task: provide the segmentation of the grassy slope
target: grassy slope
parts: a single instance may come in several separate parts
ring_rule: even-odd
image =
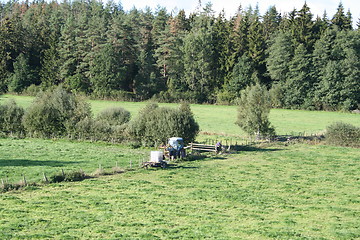
[[[360,206],[359,202],[360,184],[358,175],[360,168],[358,149],[303,145],[299,144],[290,146],[276,145],[263,149],[248,149],[240,154],[182,163],[166,170],[142,170],[114,176],[109,176],[72,183],[53,184],[36,189],[0,194],[0,239],[34,239],[38,238],[77,239],[208,239],[349,239],[360,238]]]
[[[275,127],[278,134],[282,135],[287,134],[293,134],[297,135],[300,133],[312,134],[316,133],[323,132],[327,126],[333,122],[340,121],[346,122],[360,127],[360,115],[347,113],[333,112],[310,111],[294,110],[273,109],[270,114],[270,120]],[[200,105],[194,104],[191,107],[196,119],[200,125],[201,131],[211,133],[231,135],[237,136],[240,135],[244,135],[238,126],[234,124],[237,117],[237,106]],[[133,117],[137,114],[139,110],[145,106],[146,102],[126,102],[104,101],[90,101],[94,114],[96,114],[102,110],[109,107],[120,106],[130,111]],[[28,107],[31,103],[33,97],[28,97],[8,95],[5,95],[0,98],[0,102],[13,97],[21,106]],[[177,107],[177,104],[159,104],[162,106]]]

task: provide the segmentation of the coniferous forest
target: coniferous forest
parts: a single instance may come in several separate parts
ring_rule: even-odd
[[[352,110],[360,107],[360,31],[358,26],[354,29],[350,10],[346,12],[340,2],[334,16],[314,16],[311,12],[311,7],[304,3],[303,7],[281,15],[273,5],[262,16],[257,7],[239,7],[232,17],[226,18],[225,13],[215,14],[210,3],[200,6],[190,14],[182,10],[174,13],[164,8],[124,11],[120,3],[91,0],[22,2],[12,0],[0,3],[0,92],[33,93],[62,85],[70,91],[87,95],[94,98],[129,100],[144,100],[153,98],[159,101],[174,102],[182,100],[197,103],[235,104],[242,90],[248,86],[258,83],[265,85],[270,92],[273,107],[284,108],[324,110]]]

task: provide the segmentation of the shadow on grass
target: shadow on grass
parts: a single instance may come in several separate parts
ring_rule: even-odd
[[[8,160],[0,159],[0,167],[19,166],[24,166],[22,167],[31,166],[44,166],[57,167],[61,167],[70,164],[74,164],[79,163],[81,162],[75,161],[64,161],[48,160],[42,161],[36,160],[20,159],[16,159]]]
[[[180,165],[172,164],[167,164],[169,165],[165,168],[167,169],[196,169],[199,167],[189,166]]]

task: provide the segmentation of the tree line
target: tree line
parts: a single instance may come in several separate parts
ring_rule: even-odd
[[[277,11],[276,6],[271,6],[264,15],[260,15],[258,7],[239,7],[234,16],[226,19],[224,11],[215,16],[211,3],[201,5],[193,12],[188,14],[183,10],[173,13],[162,7],[158,7],[154,12],[149,8],[142,10],[134,8],[129,11],[124,11],[121,5],[110,1],[105,4],[97,0],[47,1],[21,2],[12,0],[0,4],[0,88],[1,92],[33,93],[60,85],[73,92],[86,94],[95,98],[110,98],[126,100],[144,100],[153,98],[159,101],[176,102],[181,100],[200,103],[236,104],[240,98],[240,92],[250,85],[261,84],[269,90],[272,106],[283,108],[330,110],[350,110],[359,108],[360,98],[360,30],[353,28],[353,21],[350,10],[346,12],[341,2],[334,16],[314,16],[306,2],[301,9],[282,14]]]

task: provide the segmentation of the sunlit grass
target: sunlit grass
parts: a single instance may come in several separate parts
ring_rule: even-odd
[[[53,184],[35,188],[1,194],[0,218],[0,239],[46,239],[54,237],[58,239],[241,239],[355,239],[360,237],[360,203],[358,197],[360,193],[360,185],[358,174],[360,170],[358,149],[322,146],[296,145],[278,145],[256,148],[248,148],[236,155],[221,155],[196,161],[178,163],[165,170],[159,169],[142,170],[129,172],[123,174],[90,179],[81,182]]]

